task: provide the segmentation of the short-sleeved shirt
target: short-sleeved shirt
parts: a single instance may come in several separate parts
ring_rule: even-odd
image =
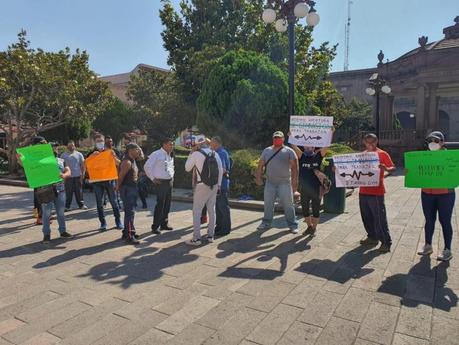
[[[71,172],[71,177],[80,177],[81,175],[81,168],[84,164],[84,156],[79,152],[75,150],[72,153],[68,152],[64,152],[61,156],[65,163],[65,166],[69,167]]]
[[[282,183],[289,183],[291,180],[291,176],[290,161],[297,159],[295,152],[290,147],[284,146],[281,150],[268,164],[265,169],[267,178],[269,182],[277,184]],[[261,155],[261,159],[266,163],[279,149],[271,146],[264,149]]]
[[[322,163],[323,158],[320,151],[317,151],[310,155],[307,155],[303,153],[299,161],[299,174],[301,183],[307,184],[309,185],[320,186],[320,180],[315,176],[314,170],[319,170]]]
[[[379,186],[375,187],[360,187],[360,194],[365,195],[383,196],[385,194],[384,177],[384,169],[381,169],[380,178],[380,182]],[[380,164],[384,164],[387,168],[391,168],[395,166],[389,154],[385,151],[378,148],[377,149],[376,151],[379,157]],[[364,152],[368,152],[370,151],[366,151]]]
[[[59,170],[62,174],[64,172],[65,166],[64,160],[60,158],[57,158],[57,162]],[[60,183],[56,183],[55,185],[57,192],[63,192],[65,191],[65,187],[64,182],[58,182]]]
[[[222,163],[222,166],[223,170],[230,171],[231,167],[231,163],[230,161],[229,154],[223,147],[219,147],[216,151],[220,158]],[[222,178],[221,190],[224,191],[228,191],[230,183],[229,179],[225,173]]]

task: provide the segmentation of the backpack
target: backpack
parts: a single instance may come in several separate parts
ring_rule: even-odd
[[[202,150],[198,151],[205,156],[205,159],[201,173],[197,168],[197,171],[199,175],[202,183],[212,188],[218,184],[219,170],[215,152],[213,151],[208,154]]]

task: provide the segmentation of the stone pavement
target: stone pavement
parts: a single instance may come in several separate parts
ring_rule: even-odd
[[[233,209],[234,230],[230,236],[197,248],[189,248],[182,242],[192,234],[190,204],[176,204],[170,222],[177,229],[154,237],[149,232],[151,216],[149,211],[138,211],[136,223],[143,240],[139,247],[125,246],[119,239],[119,231],[97,232],[98,223],[94,207],[87,211],[73,211],[68,214],[68,228],[76,237],[67,241],[56,239],[49,246],[39,243],[42,237],[41,228],[31,225],[31,190],[0,185],[0,344],[62,344],[159,345],[163,344],[214,345],[286,345],[291,344],[352,345],[392,344],[396,345],[459,344],[459,310],[457,305],[459,288],[459,254],[458,235],[454,237],[453,249],[455,257],[450,264],[438,263],[434,258],[420,258],[415,254],[423,239],[423,218],[420,206],[420,191],[404,189],[402,177],[388,178],[389,190],[387,204],[390,226],[394,242],[391,254],[379,255],[376,250],[360,248],[358,242],[363,236],[356,193],[348,199],[347,212],[339,216],[326,215],[315,238],[289,234],[281,217],[275,220],[276,228],[263,232],[255,230],[262,213]],[[442,238],[437,230],[435,240],[435,255],[441,248]],[[89,206],[94,206],[92,195],[86,195]],[[458,212],[454,213],[454,226],[457,230]],[[56,224],[52,224],[52,235],[57,236]],[[109,225],[114,225],[113,217],[108,216]]]

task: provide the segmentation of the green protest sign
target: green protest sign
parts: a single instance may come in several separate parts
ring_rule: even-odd
[[[63,181],[60,177],[60,171],[58,167],[57,161],[50,144],[43,144],[39,145],[35,145],[16,149],[19,155],[25,172],[28,184],[30,188],[35,188]]]
[[[405,178],[405,187],[416,188],[455,188],[459,186],[459,150],[442,150],[438,151],[427,151],[405,152],[405,168],[407,171]]]

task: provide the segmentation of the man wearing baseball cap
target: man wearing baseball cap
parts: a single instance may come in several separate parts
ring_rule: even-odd
[[[272,145],[266,148],[262,153],[256,172],[256,184],[262,187],[263,183],[262,175],[264,170],[266,176],[266,180],[264,190],[264,216],[262,222],[258,227],[259,230],[266,230],[271,229],[274,212],[274,202],[278,196],[283,208],[288,227],[293,234],[298,233],[298,223],[296,219],[293,198],[294,193],[298,190],[298,160],[294,151],[289,147],[284,145],[284,134],[280,131],[276,131],[273,135],[273,140]]]

